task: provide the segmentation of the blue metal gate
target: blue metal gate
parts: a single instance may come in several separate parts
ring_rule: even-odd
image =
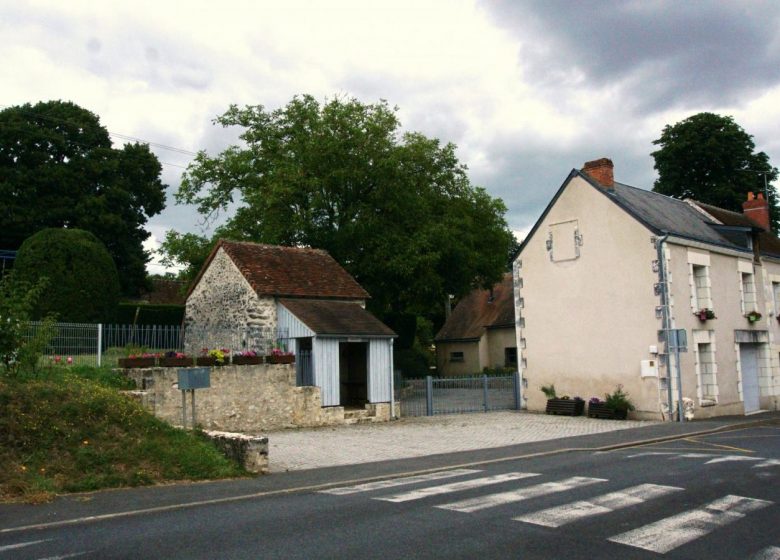
[[[452,414],[501,410],[520,409],[520,375],[516,372],[505,376],[487,376],[438,378],[400,379],[396,381],[396,398],[401,404],[401,416],[430,416],[438,414]]]

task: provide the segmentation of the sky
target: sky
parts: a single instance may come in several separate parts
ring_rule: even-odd
[[[637,0],[633,1],[478,0],[238,1],[100,1],[0,0],[0,108],[55,99],[72,101],[98,115],[118,147],[130,137],[148,142],[163,164],[163,180],[168,186],[166,210],[150,219],[148,249],[153,249],[169,229],[208,235],[212,230],[191,206],[176,205],[173,197],[186,166],[200,149],[215,155],[237,141],[239,130],[216,127],[211,121],[233,104],[281,108],[295,95],[310,94],[322,101],[341,95],[371,104],[383,99],[397,108],[404,129],[456,144],[459,160],[468,166],[470,181],[505,201],[507,223],[520,239],[529,230],[572,168],[604,156],[614,160],[616,180],[649,190],[656,178],[651,152],[664,127],[703,111],[733,116],[778,167],[780,157],[780,1]],[[150,272],[162,272],[162,267],[152,262]]]

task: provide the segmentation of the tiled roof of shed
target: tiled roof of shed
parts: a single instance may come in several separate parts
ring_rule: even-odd
[[[395,333],[360,305],[356,303],[328,300],[298,299],[281,299],[280,303],[302,322],[318,335],[372,336],[385,337],[396,337]]]
[[[326,251],[312,248],[290,247],[244,242],[220,240],[214,248],[201,271],[205,270],[221,246],[259,296],[335,298],[339,299],[366,299],[370,296],[345,269],[340,266]],[[193,286],[200,280],[198,276]]]
[[[484,332],[486,328],[514,327],[514,305],[512,275],[507,272],[500,283],[494,284],[492,298],[489,290],[475,289],[459,302],[435,338],[439,342],[451,340],[471,340],[480,338]]]

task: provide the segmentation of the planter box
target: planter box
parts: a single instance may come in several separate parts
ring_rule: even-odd
[[[155,366],[155,357],[141,357],[139,358],[118,358],[118,364],[120,368],[149,368]]]
[[[230,362],[234,365],[256,365],[264,363],[264,356],[247,356],[233,355]]]
[[[556,399],[547,399],[546,413],[549,414],[575,416],[579,416],[583,414],[585,401],[580,399]]]
[[[189,357],[185,358],[167,357],[163,357],[159,359],[159,365],[163,367],[191,367],[194,363],[194,359]]]
[[[196,358],[196,365],[198,366],[213,367],[219,365],[224,365],[224,363],[218,365],[216,358],[209,356],[202,356]]]
[[[295,359],[295,355],[270,355],[266,357],[266,362],[270,364],[289,364],[294,363]]]
[[[589,404],[588,409],[588,418],[595,418],[608,419],[625,420],[627,417],[627,410],[613,410],[609,408],[604,404]]]

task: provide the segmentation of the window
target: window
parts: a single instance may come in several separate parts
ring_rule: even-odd
[[[740,272],[741,279],[742,301],[742,309],[743,315],[757,309],[757,304],[756,291],[753,273]]]
[[[712,309],[711,295],[709,273],[709,267],[704,265],[691,264],[692,284],[692,306],[695,312],[702,309]]]
[[[713,345],[710,343],[697,343],[696,369],[698,380],[698,390],[700,400],[717,401],[718,392],[716,375],[717,371],[717,367],[715,360]]]
[[[772,282],[772,289],[774,305],[774,314],[776,317],[780,315],[780,282]]]
[[[518,362],[517,361],[517,347],[506,347],[504,350],[504,357],[505,355],[504,366],[507,367],[516,367]]]
[[[550,225],[549,230],[548,238],[546,242],[548,250],[550,254],[550,259],[555,262],[577,259],[580,255],[580,248],[582,245],[582,236],[579,231],[577,220],[568,221]]]
[[[460,351],[456,351],[458,352],[450,352],[450,362],[464,362],[464,352]]]

